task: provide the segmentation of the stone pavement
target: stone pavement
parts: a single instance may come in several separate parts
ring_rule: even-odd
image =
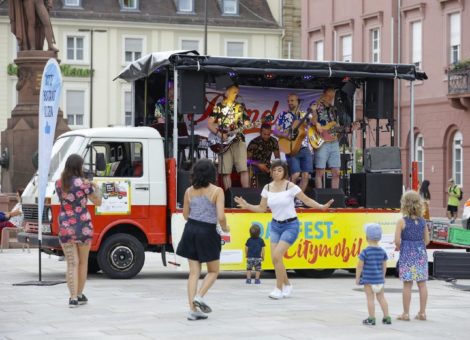
[[[186,273],[162,267],[159,254],[146,253],[147,258],[143,271],[133,280],[110,280],[99,274],[90,276],[85,291],[90,300],[89,304],[75,309],[67,308],[67,289],[65,284],[46,287],[30,286],[18,287],[11,284],[37,279],[37,250],[33,249],[30,254],[19,250],[8,250],[0,254],[0,339],[166,339],[400,339],[469,339],[470,325],[470,292],[457,290],[448,283],[441,281],[429,281],[428,321],[399,322],[395,318],[401,311],[401,283],[395,277],[388,277],[386,295],[393,320],[393,325],[362,326],[361,321],[367,316],[365,296],[362,291],[354,285],[353,275],[344,271],[338,271],[331,279],[310,279],[291,276],[294,287],[293,297],[278,301],[270,300],[267,296],[274,284],[273,273],[263,273],[261,286],[245,285],[242,272],[224,272],[205,300],[214,308],[208,320],[192,322],[186,320]],[[62,280],[65,263],[43,254],[43,280]],[[414,288],[411,312],[414,317],[418,307],[418,293]],[[382,317],[377,304],[377,316]],[[470,281],[458,281],[469,285]]]

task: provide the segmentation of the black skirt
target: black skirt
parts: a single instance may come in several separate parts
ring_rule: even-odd
[[[221,237],[216,229],[216,224],[208,223],[191,219],[188,219],[184,229],[182,237],[177,248],[176,254],[183,257],[203,263],[218,260],[220,259],[221,245]]]

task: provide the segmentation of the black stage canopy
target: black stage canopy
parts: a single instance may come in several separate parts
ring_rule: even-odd
[[[127,66],[115,79],[121,79],[130,82],[147,77],[162,69],[168,68],[172,69],[201,71],[211,74],[219,74],[250,75],[292,76],[331,78],[337,78],[350,77],[356,79],[378,78],[383,79],[401,79],[410,81],[427,79],[425,72],[418,72],[414,64],[383,64],[336,62],[324,62],[301,60],[244,58],[201,56],[195,51],[168,51],[153,53],[142,57]]]

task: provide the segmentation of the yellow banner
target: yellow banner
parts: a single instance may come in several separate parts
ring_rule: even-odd
[[[364,229],[364,225],[372,222],[379,223],[383,230],[383,236],[380,244],[386,251],[389,257],[388,265],[393,268],[396,263],[395,247],[393,243],[396,222],[401,217],[401,213],[394,211],[380,213],[351,212],[328,213],[299,213],[300,232],[296,241],[289,249],[285,256],[286,269],[327,269],[356,268],[358,255],[367,245]],[[228,224],[231,229],[230,236],[223,237],[226,243],[222,246],[221,263],[221,268],[227,270],[246,270],[245,243],[250,236],[249,231],[251,225],[256,224],[261,228],[261,236],[265,243],[265,259],[263,263],[263,269],[273,269],[270,257],[270,223],[273,216],[269,213],[227,213]]]

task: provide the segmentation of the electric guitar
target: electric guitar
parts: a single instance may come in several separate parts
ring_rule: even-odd
[[[218,154],[222,154],[226,152],[230,148],[232,144],[239,140],[239,133],[240,133],[247,129],[254,128],[258,128],[261,126],[261,122],[255,122],[235,129],[231,131],[227,131],[221,130],[220,132],[228,135],[228,139],[224,140],[219,136],[211,132],[209,133],[207,141],[208,141],[208,145],[212,152]]]
[[[312,125],[308,130],[308,138],[309,142],[313,149],[317,149],[322,146],[325,141],[323,139],[317,129],[315,125]],[[349,130],[349,125],[348,127],[342,126],[337,126],[337,122],[333,121],[325,125],[323,128],[330,131],[332,133],[342,133],[348,130]],[[357,126],[357,122],[353,122],[351,125],[351,129],[355,129]]]
[[[306,129],[306,121],[309,117],[311,113],[307,112],[304,117],[300,120],[294,122],[289,132],[289,137],[280,136],[278,137],[279,149],[287,155],[294,156],[300,151],[302,143],[307,134]]]

